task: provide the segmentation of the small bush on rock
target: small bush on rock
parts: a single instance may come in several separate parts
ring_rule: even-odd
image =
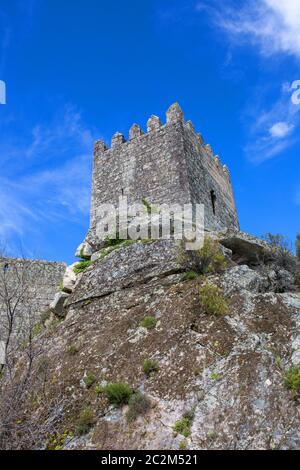
[[[270,247],[272,252],[273,260],[274,267],[280,269],[284,269],[294,274],[298,273],[297,272],[297,264],[295,256],[292,254],[288,240],[282,235],[278,234],[267,233],[263,238]]]
[[[156,327],[157,321],[155,317],[153,316],[146,316],[142,321],[140,324],[140,326],[148,329],[154,329]]]
[[[207,282],[199,288],[199,300],[201,305],[207,314],[218,316],[226,315],[229,311],[229,307],[227,302],[223,295],[222,290],[213,284]]]
[[[133,392],[132,388],[127,384],[125,383],[120,382],[118,383],[110,383],[103,387],[103,391],[105,394],[110,404],[117,406],[121,406],[128,403],[131,396],[132,396]]]
[[[129,400],[128,404],[129,406],[128,411],[126,415],[128,422],[131,422],[137,419],[138,416],[145,415],[150,408],[151,404],[151,403],[148,397],[140,392],[137,392],[132,395]]]
[[[89,406],[85,406],[87,407],[82,408],[79,415],[76,425],[76,435],[81,436],[88,433],[90,429],[94,422],[94,416],[92,410]]]
[[[181,420],[178,420],[173,427],[174,431],[182,435],[187,438],[190,434],[192,424],[194,419],[195,412],[194,408],[190,410],[185,412]]]
[[[84,261],[80,261],[74,266],[73,271],[77,274],[79,274],[83,272],[89,267],[91,266],[92,262],[89,260],[82,260]]]
[[[205,274],[217,272],[224,270],[227,266],[227,261],[221,250],[219,243],[209,237],[205,237],[204,244],[201,249],[194,251],[184,251],[183,246],[181,249],[178,258],[178,263],[185,266],[189,267],[193,270],[189,272],[195,272],[199,274]]]
[[[143,364],[143,370],[146,375],[149,376],[153,373],[158,371],[159,370],[159,366],[157,361],[152,359],[146,359]]]
[[[200,275],[194,271],[188,271],[184,276],[184,280],[192,280],[198,277]]]
[[[300,366],[293,366],[285,372],[284,379],[285,386],[290,390],[294,392],[299,392],[300,390]]]
[[[83,379],[83,380],[85,384],[88,389],[92,387],[92,386],[96,381],[96,377],[90,372],[88,372],[86,376]]]
[[[79,351],[79,347],[75,344],[71,344],[68,348],[68,352],[70,355],[74,355],[78,353]]]

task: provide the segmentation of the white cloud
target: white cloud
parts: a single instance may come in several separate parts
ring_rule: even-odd
[[[293,131],[294,126],[289,124],[286,122],[278,122],[273,125],[272,126],[269,130],[270,135],[275,138],[280,138],[280,139],[285,137]]]
[[[67,107],[49,123],[36,126],[31,133],[31,140],[27,146],[15,144],[14,153],[14,160],[6,173],[0,176],[0,239],[7,241],[11,238],[16,236],[20,238],[37,235],[43,227],[47,231],[47,225],[64,220],[80,224],[83,218],[89,215],[92,150],[94,137],[92,131],[85,126],[79,113],[71,107]],[[6,155],[0,153],[0,161],[5,161]]]
[[[232,39],[238,38],[239,43],[242,38],[253,44],[258,44],[262,52],[268,55],[276,53],[283,53],[293,55],[300,59],[300,0],[255,0],[242,7],[236,8],[223,8],[222,2],[222,12],[216,7],[215,14],[215,18],[220,26],[227,31],[231,35]]]
[[[249,142],[245,147],[246,157],[254,163],[261,163],[274,157],[283,152],[294,144],[297,140],[297,135],[295,131],[299,125],[300,117],[299,113],[300,107],[292,104],[291,99],[291,84],[284,83],[281,88],[281,94],[278,100],[268,109],[262,109],[260,96],[257,100],[257,105],[253,105],[254,99],[251,103],[251,108],[247,110],[247,117],[253,120],[252,126],[248,126]]]

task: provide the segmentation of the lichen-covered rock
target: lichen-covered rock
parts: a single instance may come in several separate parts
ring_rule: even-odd
[[[75,291],[68,300],[69,305],[91,298],[101,297],[131,286],[144,283],[153,278],[162,276],[184,270],[178,261],[178,248],[176,243],[171,240],[160,240],[149,243],[135,243],[129,246],[114,250],[102,259],[100,259],[93,264],[91,268],[84,272],[77,286]]]
[[[65,303],[69,296],[69,294],[64,292],[58,292],[57,294],[56,292],[54,299],[51,303],[50,306],[50,310],[56,315],[60,317],[65,317],[66,313],[65,307]]]
[[[77,263],[71,264],[73,265],[68,266],[65,272],[62,283],[63,290],[68,293],[71,293],[74,289],[76,283],[77,277],[74,271],[74,267],[75,267]]]
[[[230,229],[214,233],[211,235],[218,239],[221,244],[232,251],[234,256],[235,261],[246,264],[250,263],[257,264],[261,262],[265,262],[273,259],[273,254],[269,245],[264,241],[256,237],[240,231]]]
[[[300,419],[297,395],[285,386],[285,372],[294,364],[299,364],[300,310],[300,292],[270,292],[269,269],[264,272],[244,266],[231,266],[225,271],[186,281],[176,257],[176,246],[169,242],[156,242],[151,244],[135,244],[114,251],[85,270],[68,302],[66,319],[53,329],[53,325],[36,339],[35,346],[48,362],[46,387],[38,378],[38,364],[33,366],[36,376],[35,395],[42,394],[43,400],[28,399],[26,403],[26,416],[20,411],[23,420],[34,419],[37,426],[51,397],[63,397],[64,407],[47,410],[47,417],[51,419],[58,416],[57,433],[75,432],[81,410],[88,406],[93,418],[85,436],[75,438],[65,444],[65,448],[122,450],[129,449],[262,449],[300,449]],[[148,397],[150,404],[146,411],[130,423],[127,418],[128,406],[111,407],[101,386],[113,382],[124,382]],[[208,281],[222,287],[228,306],[228,314],[219,316],[207,313],[199,295],[199,287],[205,286]],[[34,441],[27,441],[26,448],[43,448],[48,437],[42,431]],[[184,416],[189,416],[189,428],[185,436],[180,434],[178,423]],[[146,360],[155,361],[157,368],[148,375],[143,368]],[[145,317],[154,317],[157,321],[153,328],[145,328]],[[90,387],[82,387],[83,377],[94,377]]]
[[[267,278],[245,265],[236,266],[227,270],[224,274],[221,281],[221,285],[225,291],[226,295],[230,295],[234,293],[243,290],[248,290],[252,292],[265,292],[268,286],[268,282]]]
[[[86,241],[79,245],[79,246],[76,251],[75,256],[79,258],[88,259],[90,259],[93,253],[93,250],[90,244]]]

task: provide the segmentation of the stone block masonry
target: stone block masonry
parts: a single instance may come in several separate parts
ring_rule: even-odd
[[[205,144],[201,135],[196,132],[191,121],[185,122],[182,110],[177,103],[170,107],[167,113],[167,122],[163,125],[158,117],[152,115],[147,122],[147,132],[143,133],[139,125],[135,124],[130,128],[128,141],[118,132],[113,136],[111,148],[107,148],[106,144],[102,141],[96,141],[94,151],[94,159],[90,227],[86,240],[92,247],[94,252],[98,250],[101,244],[96,234],[96,229],[100,205],[104,203],[118,205],[120,195],[127,196],[129,205],[144,200],[152,204],[205,204],[205,230],[209,231],[230,228],[239,229],[239,225],[229,173],[227,167],[222,165],[219,157],[214,155],[210,146]]]
[[[16,314],[13,327],[16,332],[20,329],[26,328],[26,322],[35,323],[39,321],[41,313],[48,309],[50,304],[59,288],[61,282],[66,269],[66,264],[61,262],[53,262],[25,259],[0,258],[0,340],[4,340],[7,332],[7,301],[11,298],[10,305],[12,308],[16,307]]]

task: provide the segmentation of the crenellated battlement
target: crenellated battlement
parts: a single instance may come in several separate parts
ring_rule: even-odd
[[[145,133],[141,126],[135,123],[131,127],[129,131],[128,141],[125,136],[119,132],[116,132],[111,139],[111,147],[109,148],[104,141],[99,140],[95,142],[95,156],[99,156],[108,150],[117,148],[121,145],[129,145],[133,141],[141,140],[147,138],[147,134],[157,131],[170,125],[174,125],[182,124],[186,130],[194,135],[194,137],[198,142],[201,147],[211,159],[218,171],[228,177],[229,173],[227,166],[222,164],[220,157],[214,153],[210,144],[206,144],[203,138],[202,134],[196,132],[193,122],[189,120],[185,122],[184,114],[178,103],[174,103],[166,112],[166,124],[162,123],[159,117],[155,115],[151,115],[146,124],[147,130]]]

